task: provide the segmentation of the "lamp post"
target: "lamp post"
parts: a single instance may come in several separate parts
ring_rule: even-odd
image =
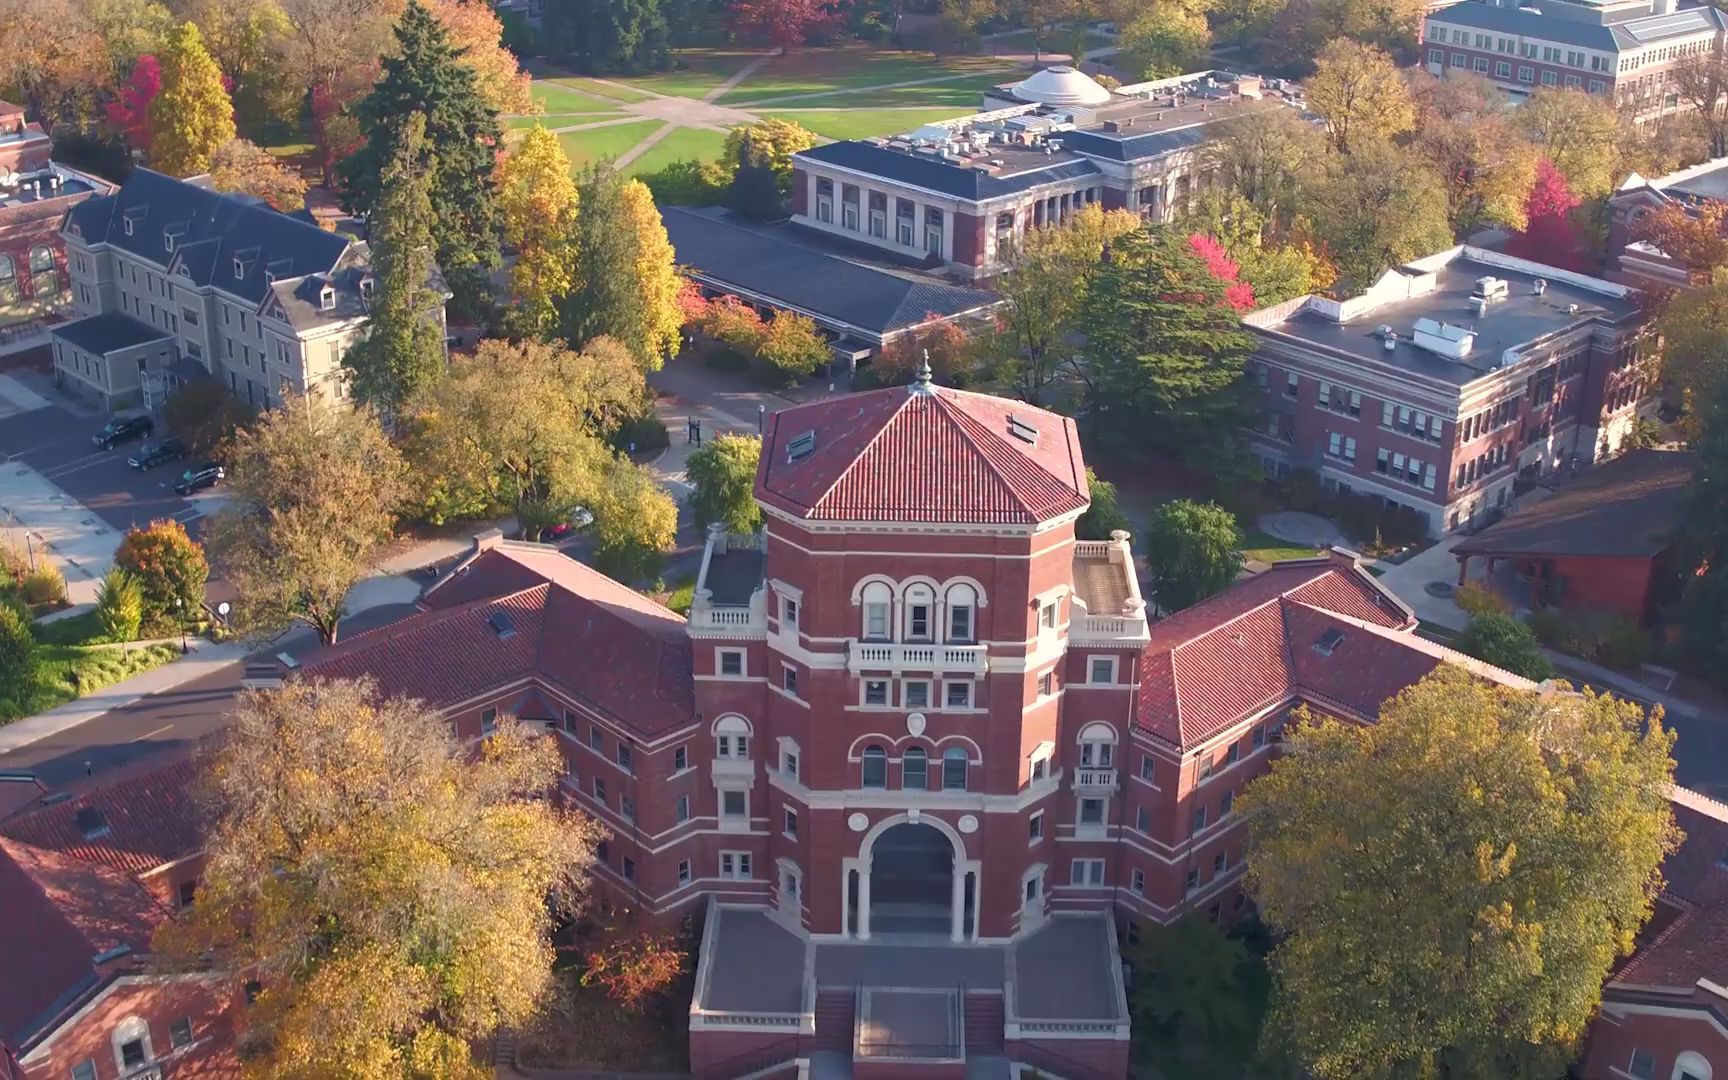
[[[188,654],[189,650],[186,632],[183,598],[176,596],[175,603],[177,618],[182,634],[182,655]]]
[[[758,403],[757,411],[758,433],[759,437],[764,433],[765,419],[765,404]]]

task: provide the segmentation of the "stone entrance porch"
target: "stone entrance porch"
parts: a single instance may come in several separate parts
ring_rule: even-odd
[[[1120,1080],[1127,1072],[1129,1027],[1114,925],[1105,914],[1057,914],[1012,943],[987,945],[810,939],[763,909],[715,905],[707,913],[690,1016],[691,1068],[703,1080],[730,1080],[795,1072],[838,1080],[857,1080],[874,1075],[1008,1079],[1016,1062],[1065,1080]]]

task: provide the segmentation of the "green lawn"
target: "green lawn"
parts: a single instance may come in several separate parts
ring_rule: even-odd
[[[790,55],[773,59],[718,100],[722,104],[748,108],[750,103],[800,94],[829,94],[871,86],[953,76],[987,84],[1002,81],[1016,70],[1013,66],[990,57],[937,57],[927,53],[846,47],[796,50]],[[876,107],[868,94],[858,101],[850,97],[836,105]],[[906,105],[947,105],[948,101],[920,101],[914,96]],[[931,91],[931,85],[907,88],[912,91]],[[946,88],[947,82],[932,85]]]
[[[1244,531],[1243,556],[1251,561],[1270,563],[1286,559],[1309,558],[1318,554],[1317,549],[1296,545],[1257,529]]]
[[[996,54],[1031,51],[1033,47],[1032,30],[1023,29],[993,36],[985,44],[986,51]],[[1065,52],[1070,42],[1070,34],[1063,30],[1050,30],[1041,35],[1040,44],[1043,52]],[[1088,50],[1114,44],[1116,40],[1095,30],[1087,30],[1083,49]]]
[[[171,644],[159,644],[126,649],[42,643],[35,650],[35,670],[29,679],[0,698],[0,724],[41,712],[171,661],[180,655],[179,646]]]
[[[726,135],[720,132],[696,128],[680,127],[649,149],[627,167],[625,171],[631,176],[654,172],[674,162],[684,160],[706,161],[718,158],[723,151]]]
[[[551,80],[551,84],[614,102],[638,102],[654,96],[650,91],[633,89],[630,84],[633,80],[626,77],[599,79],[583,77],[567,77]]]
[[[764,55],[758,50],[713,48],[680,50],[675,55],[678,66],[672,71],[620,80],[634,87],[668,96],[700,98],[750,63]]]
[[[662,120],[646,119],[628,123],[577,131],[561,133],[558,138],[573,166],[577,168],[602,158],[616,158],[633,147],[644,138],[663,125]]]
[[[504,125],[507,130],[526,130],[535,126],[543,126],[550,129],[580,125],[623,116],[624,114],[615,110],[604,110],[591,112],[547,114],[532,116],[517,116],[506,119]]]
[[[536,81],[532,86],[531,95],[545,113],[570,113],[615,110],[619,99],[576,89],[560,81]]]
[[[856,139],[910,132],[925,124],[955,118],[958,112],[953,108],[930,109],[880,109],[829,111],[818,109],[789,109],[766,112],[761,115],[793,121],[823,137],[836,140]]]

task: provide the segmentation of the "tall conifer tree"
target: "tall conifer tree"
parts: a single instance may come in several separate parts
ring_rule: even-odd
[[[436,257],[461,306],[473,312],[483,294],[485,271],[498,263],[499,216],[494,194],[493,170],[502,134],[497,115],[480,91],[473,70],[461,62],[463,52],[452,44],[447,29],[416,0],[411,0],[395,30],[397,54],[383,59],[384,76],[355,110],[367,142],[340,165],[339,174],[348,210],[369,213],[381,203],[385,168],[397,156],[410,115],[424,116],[424,143],[419,162],[430,174],[430,201],[438,223]]]

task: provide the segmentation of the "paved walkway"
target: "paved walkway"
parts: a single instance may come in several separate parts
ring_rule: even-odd
[[[1295,544],[1306,545],[1321,549],[1336,546],[1351,547],[1349,540],[1331,520],[1316,514],[1294,511],[1277,511],[1260,515],[1256,522],[1258,528],[1274,537]]]
[[[40,473],[18,460],[0,466],[0,525],[4,527],[11,544],[57,566],[66,580],[68,601],[77,606],[94,603],[103,576],[113,564],[113,556],[123,535]]]

